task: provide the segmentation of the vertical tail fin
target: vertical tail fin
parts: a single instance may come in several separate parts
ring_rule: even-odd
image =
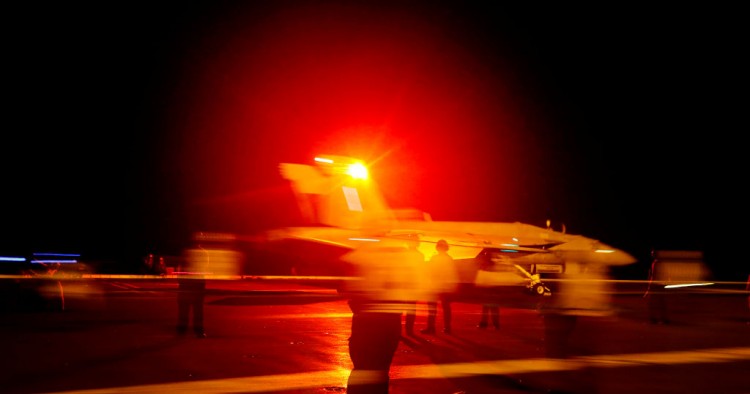
[[[387,205],[377,185],[368,175],[363,163],[348,157],[334,156],[320,156],[315,159],[316,165],[282,163],[279,168],[282,176],[290,181],[300,209],[305,219],[310,223],[350,229],[372,229],[388,227],[394,220],[393,214]]]

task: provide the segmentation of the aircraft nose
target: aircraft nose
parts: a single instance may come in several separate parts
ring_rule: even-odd
[[[597,249],[596,252],[601,260],[602,263],[609,265],[626,265],[635,263],[637,261],[635,257],[625,251],[613,248],[604,248],[600,249]]]

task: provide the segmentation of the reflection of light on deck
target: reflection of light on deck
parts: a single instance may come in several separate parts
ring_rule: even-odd
[[[541,358],[471,362],[462,363],[391,366],[390,379],[441,379],[495,374],[500,375],[573,370],[585,368],[610,368],[709,363],[740,362],[750,360],[750,347],[737,347],[665,352],[585,356],[566,359],[549,359]],[[58,394],[153,393],[179,393],[190,392],[213,393],[246,393],[269,392],[330,387],[345,388],[351,369],[337,368],[335,370],[211,380],[147,385],[58,392]]]
[[[81,394],[130,393],[184,393],[188,392],[203,393],[252,393],[282,391],[300,389],[306,389],[318,387],[346,387],[346,382],[350,373],[349,369],[340,368],[335,370],[261,376],[173,383],[99,389],[72,391],[63,392],[69,394],[77,393]]]
[[[268,319],[344,319],[342,318],[349,319],[352,317],[352,313],[303,313],[281,314],[267,314],[257,318]]]

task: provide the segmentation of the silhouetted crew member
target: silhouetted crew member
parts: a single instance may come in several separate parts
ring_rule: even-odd
[[[484,303],[482,307],[480,320],[476,327],[483,329],[488,327],[489,320],[491,320],[493,325],[496,330],[499,329],[499,305],[494,303]],[[488,254],[479,255],[480,265],[479,270],[483,272],[489,272],[493,271],[494,262]],[[480,288],[485,288],[499,285],[499,283],[484,282],[478,281],[475,285]]]
[[[141,268],[141,273],[144,275],[149,275],[153,274],[154,266],[155,266],[154,259],[154,255],[150,252],[143,260],[143,264]]]
[[[415,251],[401,243],[387,245],[382,242],[375,246],[362,248],[349,253],[343,259],[351,263],[358,273],[357,277],[348,283],[346,290],[352,312],[351,335],[349,339],[349,352],[353,366],[347,385],[347,394],[387,394],[389,389],[389,372],[392,360],[401,338],[401,317],[408,304],[412,304],[416,298],[414,294],[414,282],[417,274],[411,271],[410,260],[415,258]]]
[[[598,348],[598,341],[601,328],[597,325],[597,321],[612,315],[611,296],[611,286],[608,281],[608,268],[604,267],[568,262],[556,292],[542,309],[542,314],[544,321],[544,338],[546,357],[554,359],[566,359],[587,354]],[[566,392],[592,393],[597,391],[599,377],[596,369],[585,368],[580,370],[563,371],[561,381],[556,383],[566,386]],[[571,338],[574,331],[582,331],[580,336],[584,340],[571,347]]]
[[[200,232],[193,235],[196,246],[185,251],[184,256],[186,267],[179,276],[178,314],[178,324],[177,329],[180,334],[187,331],[190,310],[193,310],[193,330],[198,338],[206,338],[204,327],[204,302],[206,290],[206,277],[219,278],[239,275],[242,265],[243,255],[235,247],[236,235],[229,233],[206,233]]]
[[[428,312],[427,327],[420,332],[427,334],[435,333],[436,324],[437,306],[438,301],[441,303],[443,314],[444,327],[442,332],[451,333],[451,328],[452,312],[451,305],[452,299],[456,291],[458,283],[458,274],[452,257],[448,254],[449,246],[447,242],[441,239],[437,242],[436,247],[437,253],[432,257],[428,263],[426,276],[429,280],[430,292],[427,304],[428,308]]]
[[[408,280],[405,283],[404,293],[413,295],[411,299],[405,300],[405,333],[411,337],[414,333],[414,328],[416,321],[417,303],[422,297],[422,283],[419,277],[422,265],[424,264],[424,256],[418,249],[419,243],[416,237],[409,236],[406,242],[408,250],[405,254],[403,261],[405,266],[402,269],[401,276]]]
[[[667,295],[664,288],[663,280],[666,279],[661,271],[661,261],[656,257],[656,253],[653,249],[651,252],[652,260],[651,266],[649,272],[649,281],[646,293],[643,296],[647,298],[648,304],[649,319],[652,324],[668,324],[669,322],[667,299]]]
[[[178,334],[182,335],[186,333],[188,329],[190,313],[192,309],[193,333],[199,338],[206,338],[204,326],[204,305],[206,282],[205,276],[210,264],[210,254],[208,250],[204,249],[200,243],[201,239],[201,235],[196,235],[197,245],[193,248],[185,250],[184,259],[185,264],[178,274],[178,321],[176,329]]]

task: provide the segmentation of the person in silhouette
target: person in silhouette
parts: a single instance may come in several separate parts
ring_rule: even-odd
[[[203,245],[204,237],[203,233],[197,233],[193,237],[195,244],[192,248],[185,250],[183,258],[184,264],[178,271],[178,292],[177,296],[178,310],[178,319],[176,330],[179,335],[184,335],[188,330],[191,310],[192,312],[192,327],[196,338],[207,338],[204,326],[204,303],[206,288],[206,281],[205,277],[208,272],[210,261],[210,252]]]
[[[651,254],[652,260],[649,272],[649,280],[647,289],[644,295],[648,303],[649,320],[651,324],[668,324],[669,322],[667,293],[665,292],[663,280],[665,279],[661,269],[662,262],[656,257],[656,251],[652,249]]]
[[[493,303],[484,303],[481,308],[480,320],[476,328],[486,329],[491,321],[494,328],[497,330],[499,329],[499,304]],[[479,261],[479,270],[483,273],[493,272],[495,264],[489,254],[483,254],[478,257]],[[478,277],[475,286],[483,291],[494,286],[498,286],[502,283],[496,283],[491,280],[493,276],[487,275],[488,276]]]
[[[193,235],[194,247],[185,250],[183,258],[185,265],[184,269],[179,270],[178,279],[179,286],[178,293],[178,316],[177,333],[184,334],[187,330],[191,310],[193,315],[193,331],[197,338],[206,338],[204,327],[204,301],[206,293],[207,278],[218,277],[234,276],[240,273],[244,256],[236,247],[236,235],[229,233],[210,233],[199,232]]]
[[[411,283],[407,282],[404,284],[405,288],[403,290],[408,294],[412,294],[412,299],[408,300],[404,300],[405,308],[405,334],[408,336],[413,336],[417,312],[417,303],[420,298],[422,284],[419,276],[420,270],[424,262],[424,255],[418,249],[419,243],[415,236],[407,236],[406,243],[408,249],[403,258],[404,264],[402,276],[411,278]]]
[[[589,354],[599,348],[601,338],[599,325],[602,319],[606,319],[614,314],[611,301],[612,290],[607,266],[567,262],[565,272],[561,276],[556,293],[542,307],[541,312],[544,322],[544,340],[546,357],[552,359],[568,359]],[[584,368],[579,370],[563,371],[560,382],[556,382],[564,392],[597,393],[600,377],[596,368]]]
[[[414,283],[417,275],[410,267],[416,266],[410,261],[423,258],[416,248],[408,247],[403,242],[391,241],[363,247],[344,255],[343,260],[353,265],[357,278],[348,282],[344,292],[352,312],[351,333],[349,340],[349,352],[353,367],[347,382],[347,394],[387,394],[389,390],[389,371],[396,350],[401,339],[402,315],[416,300]]]
[[[451,303],[458,285],[458,274],[452,257],[448,254],[449,246],[447,242],[441,239],[436,244],[436,254],[432,256],[427,265],[427,275],[424,276],[429,280],[430,290],[427,303],[428,308],[427,327],[420,331],[425,334],[435,334],[436,328],[437,304],[440,303],[442,307],[443,317],[443,333],[451,334],[451,326],[452,314]]]

